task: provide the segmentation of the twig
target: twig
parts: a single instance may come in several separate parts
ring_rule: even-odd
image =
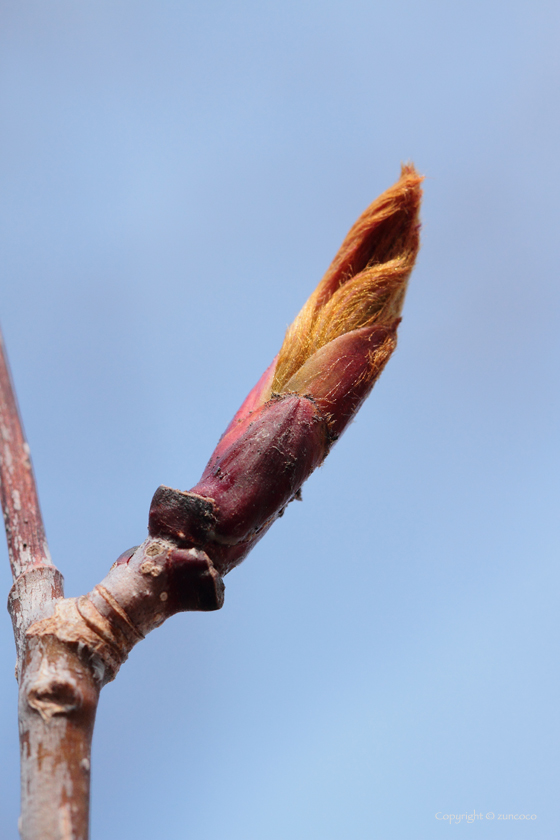
[[[322,461],[366,398],[394,349],[406,286],[419,246],[420,177],[411,165],[403,167],[400,179],[362,214],[347,236],[333,264],[287,333],[279,355],[250,393],[219,442],[198,484],[189,493],[161,486],[153,496],[149,519],[149,537],[141,546],[120,556],[103,581],[84,597],[64,599],[62,576],[50,560],[27,446],[0,337],[0,491],[14,581],[8,602],[16,638],[22,785],[20,829],[23,840],[88,840],[91,741],[100,689],[114,677],[134,645],[173,614],[184,610],[212,611],[222,606],[224,590],[222,576],[236,567],[300,491],[303,482]]]
[[[14,392],[2,338],[0,333],[0,432],[1,442],[0,465],[0,497],[4,514],[10,562],[14,579],[31,567],[42,565],[52,565],[46,540],[29,452],[29,448],[25,438]]]
[[[63,578],[50,559],[27,445],[0,335],[0,491],[14,581],[8,606],[13,622],[17,653],[16,677],[19,683],[19,718],[21,769],[21,813],[19,828],[23,840],[87,840],[89,819],[91,742],[101,686],[112,680],[133,646],[173,613],[185,610],[213,610],[223,605],[223,582],[205,553],[194,548],[181,549],[175,540],[159,534],[135,550],[121,556],[102,583],[78,599],[63,599]]]

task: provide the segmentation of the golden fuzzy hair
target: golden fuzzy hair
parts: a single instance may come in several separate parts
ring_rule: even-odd
[[[317,350],[341,335],[363,327],[394,324],[400,316],[408,279],[414,265],[419,247],[419,211],[422,193],[420,185],[423,179],[411,164],[402,165],[401,175],[398,181],[367,208],[350,230],[326,274],[287,331],[279,356],[271,389],[274,393],[281,393],[287,382]]]

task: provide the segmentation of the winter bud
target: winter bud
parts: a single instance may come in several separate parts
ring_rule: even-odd
[[[325,276],[287,332],[279,354],[251,392],[224,433],[201,478],[190,493],[161,488],[155,493],[150,514],[150,535],[172,538],[179,546],[202,548],[222,575],[238,564],[294,498],[311,472],[322,463],[332,444],[342,433],[368,395],[394,349],[406,287],[419,247],[419,213],[422,179],[411,165],[403,167],[400,179],[362,214],[347,236]]]

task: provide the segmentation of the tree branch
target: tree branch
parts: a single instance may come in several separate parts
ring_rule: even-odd
[[[0,464],[0,498],[4,515],[10,562],[14,579],[31,568],[43,565],[52,566],[44,529],[30,457],[29,447],[25,438],[12,383],[2,338],[0,333],[0,437],[1,441]]]
[[[14,583],[9,603],[19,660],[23,651],[23,641],[27,627],[51,608],[54,600],[63,597],[63,578],[51,561],[43,524],[29,451],[18,409],[2,338],[0,332],[0,500],[3,510],[10,562]]]
[[[327,274],[289,329],[280,352],[228,426],[197,485],[189,493],[161,486],[152,497],[147,541],[118,558],[103,581],[84,597],[64,599],[62,576],[50,561],[31,464],[0,336],[0,491],[14,581],[9,600],[16,642],[22,784],[22,812],[20,830],[23,840],[88,840],[91,739],[101,686],[112,680],[134,645],[171,615],[184,610],[214,610],[222,607],[224,590],[222,577],[243,559],[293,499],[299,498],[300,488],[350,422],[378,378],[394,348],[406,286],[419,246],[420,177],[411,165],[403,167],[400,179],[362,214],[349,233]]]
[[[53,611],[55,600],[63,597],[63,577],[51,562],[42,519],[29,450],[18,409],[2,338],[0,332],[0,500],[3,510],[10,562],[14,583],[10,594],[8,607],[12,618],[18,659],[16,675],[18,679],[24,651],[26,630],[33,622]]]
[[[174,538],[149,538],[139,549],[122,555],[113,565],[106,578],[87,595],[64,600],[62,576],[50,560],[33,472],[2,341],[0,337],[0,491],[14,583],[9,596],[8,608],[12,617],[17,653],[16,677],[19,683],[19,720],[21,767],[21,813],[19,828],[23,840],[87,840],[89,827],[91,741],[101,686],[112,680],[134,644],[171,615],[182,610],[212,610],[223,606],[223,582],[206,554],[195,548],[180,548]]]
[[[84,840],[88,837],[91,742],[100,689],[112,680],[134,645],[176,612],[187,610],[213,610],[223,605],[223,583],[206,554],[194,548],[185,551],[169,540],[150,538],[132,554],[128,553],[114,563],[105,579],[85,596],[58,600],[49,614],[28,627],[20,681],[20,700],[19,704],[22,770],[22,806],[21,831],[23,840]]]

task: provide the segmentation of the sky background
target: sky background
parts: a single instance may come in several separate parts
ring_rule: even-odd
[[[71,597],[92,589],[122,551],[144,540],[150,499],[158,484],[191,488],[236,408],[280,347],[285,329],[323,274],[358,213],[398,177],[400,162],[411,160],[426,175],[422,248],[406,302],[398,350],[356,420],[286,514],[227,581],[225,606],[220,613],[177,615],[139,645],[101,697],[93,751],[92,840],[428,840],[466,831],[470,836],[558,838],[558,744],[559,362],[560,6],[551,0],[439,0],[283,0],[251,2],[144,0],[1,0],[0,5],[1,322],[31,448],[51,551]],[[0,836],[15,840],[19,793],[14,648],[8,614],[0,611]],[[496,817],[452,826],[434,815],[474,813]],[[6,548],[1,545],[0,585],[7,598],[10,582]],[[537,819],[504,823],[497,815],[521,813]]]

